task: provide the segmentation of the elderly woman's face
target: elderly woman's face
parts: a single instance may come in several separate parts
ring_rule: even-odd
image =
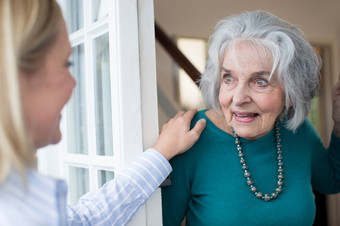
[[[272,63],[270,54],[258,56],[259,51],[255,48],[241,43],[235,46],[235,51],[227,50],[224,57],[221,70],[221,84],[220,88],[219,99],[227,125],[231,131],[232,128],[239,136],[248,139],[256,139],[265,135],[273,128],[275,120],[280,114],[284,107],[284,93],[281,87],[275,80],[275,76],[269,81]]]

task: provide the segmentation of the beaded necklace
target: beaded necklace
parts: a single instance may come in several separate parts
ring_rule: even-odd
[[[282,192],[283,182],[283,165],[282,148],[280,134],[280,130],[279,123],[280,122],[276,121],[275,124],[276,149],[277,149],[278,171],[278,176],[277,187],[273,193],[269,194],[264,194],[261,192],[257,191],[257,189],[254,184],[254,182],[251,178],[251,175],[246,164],[244,152],[243,154],[241,144],[239,137],[234,130],[233,132],[235,140],[236,149],[238,153],[238,157],[240,158],[240,163],[242,166],[242,170],[244,170],[244,177],[246,178],[246,182],[248,186],[249,186],[251,191],[256,197],[265,201],[269,201],[277,198],[280,193]]]

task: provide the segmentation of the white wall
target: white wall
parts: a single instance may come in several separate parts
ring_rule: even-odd
[[[269,0],[259,0],[255,1],[247,0],[175,0],[168,1],[162,0],[155,0],[155,18],[167,31],[173,34],[179,34],[187,36],[202,37],[208,37],[211,33],[215,24],[218,20],[231,14],[236,14],[245,11],[250,11],[258,9],[266,10],[289,22],[300,25],[301,29],[306,33],[307,37],[317,40],[324,41],[328,41],[333,40],[337,33],[339,35],[340,19],[340,1],[336,0],[287,0],[283,1]]]

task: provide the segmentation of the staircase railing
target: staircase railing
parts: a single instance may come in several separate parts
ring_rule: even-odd
[[[161,28],[155,21],[155,35],[157,40],[172,58],[179,66],[183,68],[183,69],[191,78],[198,86],[199,77],[200,79],[201,74],[198,70],[187,58],[178,48],[177,46]]]

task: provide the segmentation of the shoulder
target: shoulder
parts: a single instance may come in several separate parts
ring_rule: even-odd
[[[185,152],[176,156],[169,161],[174,169],[174,165],[181,168],[186,166],[187,165],[187,161],[192,161],[194,160],[196,155],[194,153],[198,150],[196,149],[200,149],[200,145],[197,145],[197,144],[202,142],[202,140],[201,138],[205,136],[204,133],[205,135],[206,127],[201,134],[200,137],[196,143],[190,148]],[[206,109],[204,110],[198,111],[193,118],[191,122],[191,128],[193,128],[197,121],[203,118],[206,119],[205,112],[208,110]]]
[[[191,122],[191,126],[192,128],[194,124],[199,120],[203,118],[206,118],[205,113],[208,109],[203,109],[205,110],[201,110],[196,113]]]
[[[13,221],[8,218],[8,216],[6,216],[5,211],[1,209],[0,210],[0,225],[4,226],[8,226],[12,225]]]
[[[299,126],[296,132],[297,134],[309,137],[319,137],[319,135],[317,131],[311,122],[307,119],[305,119],[303,123]]]
[[[284,129],[285,133],[290,140],[290,142],[294,142],[296,144],[302,144],[306,148],[308,147],[313,149],[316,148],[320,147],[320,145],[323,146],[323,144],[319,135],[317,131],[311,122],[307,119],[305,119],[303,123],[299,126],[295,132],[287,129],[286,128]]]
[[[196,142],[190,149],[182,154],[176,156],[171,160],[171,164],[175,162],[182,162],[177,164],[182,166],[191,162],[195,162],[200,161],[207,158],[205,157],[212,154],[215,152],[219,152],[221,147],[225,147],[226,144],[230,141],[234,142],[233,137],[229,134],[224,131],[213,119],[210,114],[213,110],[206,109],[198,112],[194,117],[191,123],[192,128],[198,120],[203,118],[207,120],[207,123],[205,128]]]
[[[26,182],[16,171],[12,171],[10,175],[2,185],[0,191],[0,212],[11,219],[15,220],[15,225],[36,225],[43,222],[50,225],[55,225],[54,222],[58,222],[59,213],[58,206],[60,199],[56,197],[59,181],[40,174],[35,171],[28,170],[26,174]],[[44,207],[44,212],[38,211],[38,210],[37,206]],[[5,204],[1,200],[8,200]],[[66,188],[65,190],[65,203],[66,201]],[[18,206],[20,206],[20,210],[18,210]]]

